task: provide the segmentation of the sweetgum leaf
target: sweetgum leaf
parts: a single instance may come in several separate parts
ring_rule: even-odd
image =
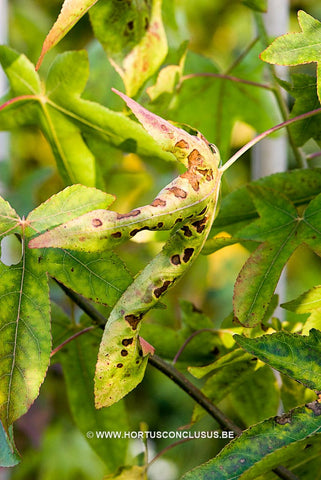
[[[38,70],[46,53],[58,43],[87,11],[98,1],[96,0],[65,0],[62,6],[61,11],[55,23],[46,38],[42,47],[42,51],[36,66],[36,70]]]
[[[269,471],[285,460],[295,458],[296,454],[301,452],[306,445],[315,439],[320,439],[321,419],[321,405],[317,402],[313,402],[304,406],[298,407],[283,415],[266,420],[253,426],[248,429],[222,449],[218,455],[206,463],[197,467],[183,476],[182,480],[200,480],[216,478],[223,480],[227,480],[239,478],[245,480],[255,480],[262,474]]]
[[[126,116],[95,103],[82,99],[81,94],[87,81],[89,73],[88,57],[85,51],[67,52],[58,56],[53,63],[49,72],[46,85],[46,91],[42,91],[39,78],[31,62],[24,56],[5,46],[0,46],[0,61],[9,80],[11,89],[9,95],[5,97],[6,102],[0,108],[0,130],[8,130],[27,125],[37,126],[41,129],[49,143],[55,156],[60,173],[67,184],[76,183],[81,183],[88,186],[96,186],[97,182],[102,182],[97,176],[94,155],[88,145],[98,140],[126,151],[134,152],[147,157],[152,156],[171,161],[173,157],[169,152],[164,152],[156,142],[138,123],[131,120]],[[82,138],[86,134],[86,141]]]
[[[261,55],[261,59],[269,63],[290,66],[315,62],[317,63],[317,89],[319,101],[321,101],[321,91],[320,64],[321,56],[320,45],[321,23],[310,15],[301,10],[298,13],[298,21],[302,31],[301,33],[290,33],[277,38]]]
[[[133,2],[99,2],[90,12],[90,18],[96,36],[103,46],[110,60],[124,82],[127,95],[134,96],[143,85],[147,79],[157,71],[167,54],[167,41],[161,15],[162,0],[137,0]]]
[[[233,337],[240,346],[277,370],[285,374],[313,390],[321,391],[321,373],[320,358],[321,348],[320,344],[321,336],[321,332],[315,329],[311,329],[309,336],[305,336],[297,334],[293,334],[281,331],[270,335],[265,335],[252,339],[237,335]]]
[[[314,198],[308,205],[303,214],[298,212],[292,202],[280,193],[273,190],[257,186],[249,187],[254,203],[259,214],[260,218],[237,233],[240,238],[262,242],[245,263],[237,279],[234,290],[234,312],[236,320],[248,327],[256,325],[263,320],[284,265],[297,247],[303,243],[307,245],[319,255],[321,254],[320,240],[321,234],[319,227],[321,219],[320,209],[321,201],[321,194]],[[251,282],[247,281],[251,277]]]

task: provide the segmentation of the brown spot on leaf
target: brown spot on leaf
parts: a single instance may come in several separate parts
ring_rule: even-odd
[[[202,215],[206,212],[207,208],[208,207],[204,207],[204,209],[200,212],[199,212],[198,216]]]
[[[184,251],[183,261],[186,263],[189,261],[194,252],[194,248],[186,248]]]
[[[188,141],[187,143],[184,139],[182,139],[178,141],[175,145],[175,147],[184,149],[188,149],[189,147]]]
[[[96,218],[92,220],[92,223],[93,227],[97,228],[98,227],[102,226],[103,224],[103,222],[98,218]]]
[[[188,159],[189,163],[190,166],[201,163],[201,162],[203,159],[202,155],[201,155],[197,149],[193,149],[191,153],[188,155]]]
[[[162,286],[155,289],[154,290],[153,292],[156,298],[159,298],[168,288],[171,283],[171,281],[165,281]]]
[[[84,236],[80,237],[79,236],[79,241],[82,242],[86,240],[86,237],[82,237]]]
[[[284,425],[288,423],[291,424],[292,420],[292,417],[290,413],[286,413],[280,416],[275,417],[276,424],[277,423],[281,425]]]
[[[116,238],[121,238],[122,234],[119,230],[118,232],[113,233],[112,232],[111,237]]]
[[[192,237],[193,233],[192,235],[192,232],[189,227],[185,225],[186,226],[184,226],[180,229],[184,232],[184,236],[188,237]]]
[[[121,356],[125,357],[126,356],[128,355],[128,351],[126,349],[122,349],[121,352]]]
[[[130,212],[125,214],[121,214],[117,213],[117,220],[126,218],[135,217],[141,213],[141,210],[139,209],[135,209],[137,210],[133,210]]]
[[[122,341],[122,345],[124,346],[128,346],[132,344],[133,342],[133,338],[128,338],[130,339],[123,339]]]
[[[162,228],[164,224],[163,222],[159,222],[157,225],[158,228]]]
[[[117,368],[122,368],[123,366],[123,364],[122,363],[118,363],[117,366]]]
[[[130,236],[134,236],[135,235],[139,232],[145,230],[149,230],[151,229],[147,226],[145,226],[138,229],[135,229],[130,232]]]
[[[178,187],[174,186],[166,189],[175,195],[175,197],[180,198],[186,198],[187,196],[187,192],[184,190]]]
[[[155,207],[162,206],[166,206],[166,201],[160,198],[156,198],[151,204],[151,206]]]
[[[143,315],[141,312],[139,315],[130,314],[125,316],[125,320],[127,321],[133,330],[136,330],[137,326],[141,319]]]
[[[174,254],[171,258],[171,262],[173,265],[177,265],[181,264],[180,256],[178,254]]]
[[[182,222],[182,218],[178,217],[180,218],[178,218],[175,220],[175,224]]]
[[[193,226],[197,228],[196,229],[198,233],[202,233],[206,225],[207,218],[205,217],[200,220],[192,223]]]

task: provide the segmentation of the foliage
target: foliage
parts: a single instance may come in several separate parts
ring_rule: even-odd
[[[0,446],[0,466],[13,467],[13,478],[154,478],[153,466],[146,453],[134,455],[132,438],[144,438],[143,449],[148,450],[147,432],[158,430],[177,430],[189,421],[189,435],[202,430],[223,430],[218,438],[169,445],[162,440],[154,443],[169,465],[175,465],[175,475],[185,479],[228,478],[290,478],[292,471],[303,479],[312,480],[320,468],[320,377],[321,296],[320,277],[321,233],[320,229],[321,171],[319,167],[320,123],[319,20],[304,11],[297,12],[301,32],[285,34],[267,45],[261,14],[267,7],[267,1],[204,2],[190,19],[191,5],[166,0],[96,1],[65,0],[55,23],[50,7],[36,6],[52,25],[35,68],[35,35],[19,30],[20,1],[13,1],[12,44],[26,37],[25,54],[7,46],[0,46],[0,62],[10,85],[0,104],[0,129],[12,131],[12,160],[0,164],[5,193],[0,199]],[[221,9],[222,16],[240,11],[240,25],[255,17],[261,37],[234,52],[233,45],[225,44],[232,64],[222,69],[226,57],[210,55],[211,45],[194,44],[196,52],[189,47],[185,39],[195,33],[203,11],[204,32],[209,12]],[[246,162],[230,166],[247,150],[266,135],[287,126],[292,169],[249,182]],[[33,414],[38,421],[43,404],[49,418],[42,420],[44,433],[38,458],[22,434]],[[276,285],[285,266],[289,265],[289,301],[282,304],[287,317],[274,313],[277,305]],[[73,463],[58,443],[69,424],[68,445],[82,461]],[[299,66],[286,81],[277,78],[273,65]],[[155,366],[182,387],[191,399],[178,392],[172,382],[157,376],[148,366]],[[237,153],[251,128],[262,134]],[[107,81],[127,94],[114,90],[99,97]],[[7,242],[15,242],[15,260],[8,259]],[[83,15],[88,11],[95,40],[88,41],[89,24]],[[282,88],[292,96],[291,110],[284,104]],[[233,303],[227,270],[234,271]],[[225,318],[223,304],[233,304],[233,311]],[[37,430],[31,432],[29,444],[37,445]],[[234,440],[227,442],[226,429],[234,430]],[[56,165],[54,175],[47,169],[48,164]],[[78,22],[84,26],[84,33],[77,33]],[[316,62],[316,72],[305,67]],[[71,428],[69,410],[76,426]],[[104,439],[100,434],[117,433]],[[65,51],[68,40],[73,51]],[[88,455],[88,443],[95,453]]]

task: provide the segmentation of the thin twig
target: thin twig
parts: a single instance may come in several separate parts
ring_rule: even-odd
[[[292,118],[275,126],[264,132],[260,134],[246,144],[231,157],[219,170],[223,173],[237,160],[247,151],[260,141],[266,137],[282,128],[286,127],[291,124],[296,122],[313,116],[321,113],[321,108],[316,109]]]
[[[52,357],[66,345],[81,335],[88,332],[89,331],[94,329],[97,327],[92,325],[76,333],[67,339],[59,345],[54,349],[52,351],[50,355],[50,357]]]
[[[308,161],[321,156],[321,151],[317,151],[317,152],[312,153],[306,156],[306,160]]]
[[[183,344],[179,349],[176,354],[172,362],[172,365],[174,365],[177,361],[180,356],[190,341],[196,336],[201,333],[206,332],[213,332],[217,333],[217,330],[208,328],[204,328],[194,332],[187,338]]]

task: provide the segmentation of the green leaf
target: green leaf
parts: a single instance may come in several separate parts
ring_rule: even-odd
[[[239,387],[253,372],[256,366],[256,362],[253,360],[253,355],[243,355],[240,350],[236,350],[237,354],[233,352],[222,357],[212,364],[203,368],[203,374],[205,369],[210,369],[210,375],[203,386],[201,390],[212,402],[214,404],[216,404],[224,399],[229,394],[235,390],[237,391]],[[197,404],[194,408],[192,418],[193,423],[200,420],[207,413]],[[194,368],[189,368],[189,371],[193,374],[199,375],[201,371]]]
[[[66,383],[69,403],[73,417],[79,429],[87,439],[89,444],[102,459],[107,466],[109,471],[113,471],[120,465],[125,464],[125,458],[128,442],[126,439],[100,438],[95,437],[97,431],[123,432],[129,430],[129,427],[124,402],[121,401],[111,407],[97,410],[94,404],[94,381],[95,367],[101,335],[100,329],[88,332],[75,339],[63,348],[58,354],[58,358],[62,365]],[[71,335],[77,333],[91,324],[83,321],[75,328]],[[86,432],[92,432],[94,436],[88,435]]]
[[[321,190],[321,168],[311,168],[313,169],[295,170],[284,172],[276,173],[252,182],[249,185],[267,187],[282,193],[297,206],[304,205],[314,198]],[[212,228],[212,234],[223,230],[230,231],[232,226],[239,230],[238,225],[244,226],[243,222],[247,223],[259,217],[249,189],[245,186],[232,192],[222,199],[220,210]]]
[[[27,411],[37,396],[48,367],[51,348],[49,294],[46,274],[42,267],[37,261],[37,254],[23,247],[23,255],[20,264],[8,267],[0,263],[0,297],[1,301],[0,318],[1,343],[0,348],[0,417],[6,431],[13,422]],[[23,244],[27,241],[23,237]]]
[[[5,236],[14,233],[18,231],[17,224],[20,220],[19,217],[13,208],[0,196],[0,239]]]
[[[232,388],[229,395],[230,401],[237,416],[242,422],[247,427],[272,416],[277,414],[280,401],[280,394],[276,383],[276,379],[271,369],[267,366],[263,366],[249,375],[243,375],[242,381],[238,383],[237,388]]]
[[[272,190],[256,186],[249,190],[255,195],[254,201],[260,214],[261,218],[239,232],[239,237],[263,242],[248,259],[238,276],[234,290],[234,313],[236,318],[242,325],[253,326],[261,321],[272,297],[284,265],[298,244],[296,234],[299,225],[297,212],[294,206],[286,197]],[[247,282],[250,277],[252,282]]]
[[[99,2],[90,12],[90,17],[95,35],[102,44],[112,63],[123,80],[127,95],[134,96],[143,85],[147,79],[157,71],[167,54],[167,41],[161,15],[162,0],[137,0],[133,2]]]
[[[12,425],[9,429],[8,434],[4,429],[0,421],[0,467],[12,467],[16,465],[20,462],[20,457],[14,443],[13,439],[12,430]]]
[[[76,292],[93,301],[113,306],[132,281],[132,277],[119,257],[112,252],[108,251],[100,253],[73,252],[63,249],[45,249],[39,258],[45,263],[47,271],[52,277]]]
[[[320,240],[321,234],[319,227],[321,219],[320,209],[321,203],[321,194],[315,197],[308,205],[303,214],[298,212],[291,201],[280,193],[274,190],[252,185],[249,189],[253,196],[253,200],[261,217],[237,233],[240,238],[262,242],[245,263],[236,281],[234,292],[234,310],[235,318],[243,325],[249,327],[262,322],[269,305],[282,270],[288,259],[297,247],[303,243],[307,245],[319,255],[321,254]],[[250,277],[252,282],[247,282]]]
[[[277,38],[261,55],[261,59],[269,63],[290,66],[315,62],[317,63],[317,90],[319,99],[321,102],[321,93],[320,66],[319,61],[321,60],[320,45],[321,23],[317,20],[305,12],[301,10],[298,13],[298,19],[301,29],[301,33],[290,33]]]
[[[317,95],[317,87],[316,78],[305,74],[294,74],[291,76],[292,84],[285,82],[281,83],[295,100],[293,108],[292,107],[290,118],[293,118],[300,115],[318,108],[320,107],[320,102]],[[320,146],[321,138],[321,115],[316,115],[307,119],[296,122],[292,125],[290,127],[294,141],[297,146],[302,146],[312,137]]]
[[[66,221],[71,220],[95,209],[107,209],[113,202],[115,197],[99,190],[94,188],[89,188],[82,185],[72,185],[59,192],[40,205],[29,214],[27,218],[28,224],[37,232],[56,226]]]
[[[300,382],[310,389],[318,391],[321,390],[321,371],[320,360],[321,346],[320,342],[321,338],[321,332],[313,328],[308,336],[283,332],[279,332],[269,335],[265,335],[252,339],[236,335],[233,337],[238,344],[247,351],[277,370]]]
[[[182,477],[185,480],[203,480],[207,478],[218,478],[222,480],[227,480],[239,478],[243,480],[257,479],[260,475],[272,469],[286,459],[295,457],[296,452],[300,452],[309,441],[306,437],[311,435],[313,439],[321,427],[321,410],[319,402],[313,402],[303,406],[299,407],[281,416],[266,420],[251,427],[223,448],[219,454],[208,462],[196,468]]]
[[[296,313],[308,313],[321,308],[321,286],[316,286],[301,295],[296,299],[286,303],[282,304],[282,307],[287,309]]]
[[[169,152],[164,152],[140,125],[121,113],[112,111],[96,103],[85,100],[80,97],[88,78],[89,72],[88,60],[86,51],[67,52],[58,56],[52,65],[49,72],[45,92],[40,86],[40,79],[34,71],[34,67],[26,57],[5,46],[0,46],[0,61],[9,79],[11,88],[9,97],[5,97],[7,101],[0,109],[0,130],[9,130],[21,126],[37,126],[41,129],[49,143],[55,156],[60,173],[66,183],[81,183],[88,186],[93,186],[102,181],[97,177],[94,154],[88,146],[93,141],[98,140],[126,151],[135,152],[144,156],[151,156],[166,160],[172,160],[173,156]]]
[[[43,59],[44,55],[60,41],[77,22],[98,0],[65,0],[62,6],[62,8],[57,20],[50,31],[45,40],[42,49],[41,54],[36,66],[36,69],[39,69]]]

